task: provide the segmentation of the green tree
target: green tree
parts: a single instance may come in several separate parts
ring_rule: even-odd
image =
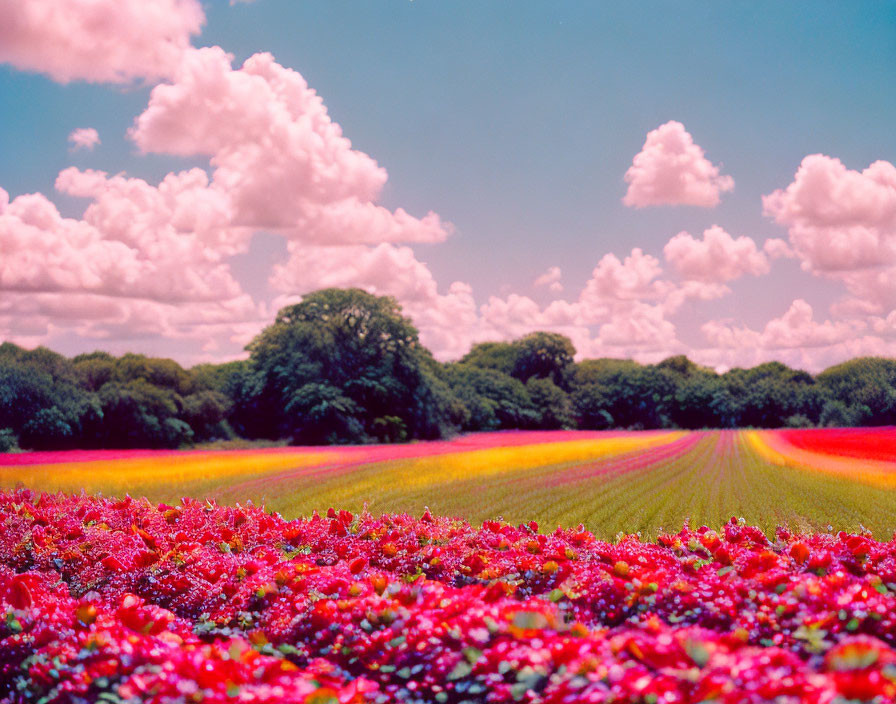
[[[526,383],[526,389],[539,416],[538,427],[545,429],[572,429],[576,427],[575,411],[569,394],[558,386],[550,378],[533,376]]]
[[[675,402],[671,405],[670,416],[672,423],[678,427],[689,429],[735,427],[737,419],[737,411],[734,405],[734,401],[724,381],[717,374],[706,372],[696,372],[680,380],[675,391]]]
[[[278,434],[306,443],[333,442],[367,442],[399,435],[414,438],[440,437],[452,420],[452,399],[447,398],[447,387],[439,384],[427,351],[419,344],[418,333],[392,297],[377,297],[359,289],[327,289],[306,295],[302,302],[280,310],[275,321],[250,343],[251,376],[243,382],[255,390]]]
[[[74,368],[79,380],[80,385],[90,391],[96,392],[100,390],[105,383],[111,382],[115,373],[116,363],[114,356],[104,352],[93,352],[93,353],[78,355],[72,360]]]
[[[202,441],[217,439],[230,439],[233,435],[233,431],[227,423],[226,418],[231,406],[231,401],[223,392],[212,390],[202,390],[182,398],[182,409],[180,417],[191,429],[195,440]]]
[[[103,420],[100,432],[100,444],[105,447],[126,448],[160,447],[175,448],[193,440],[193,432],[189,425],[178,416],[182,409],[182,399],[171,390],[152,385],[145,379],[140,378],[129,382],[111,382],[104,385],[98,394],[102,408]]]
[[[509,342],[484,342],[473,345],[468,353],[459,360],[462,364],[478,368],[495,370],[507,375],[512,375],[516,365],[519,353],[519,347]]]
[[[559,334],[546,332],[535,332],[521,338],[513,343],[517,350],[516,358],[511,375],[525,383],[534,378],[551,380],[558,388],[569,390],[569,374],[576,350],[569,338]]]
[[[582,427],[603,427],[604,412],[610,416],[614,427],[635,428],[661,428],[670,425],[669,415],[670,407],[674,402],[675,385],[667,373],[654,367],[645,367],[631,360],[605,359],[583,360],[574,367],[572,374],[573,396]]]
[[[827,393],[830,399],[840,402],[845,407],[853,410],[841,419],[855,425],[896,425],[896,360],[866,357],[848,361],[825,370],[818,377],[818,383]]]
[[[0,346],[0,428],[8,428],[18,437],[20,445],[29,449],[66,449],[91,444],[93,436],[92,427],[102,415],[95,395],[84,390],[75,383],[77,376],[69,360],[44,348],[26,351],[8,343]]]
[[[168,389],[182,396],[192,393],[196,388],[190,373],[173,360],[164,358],[156,358],[138,354],[126,354],[115,360],[113,380],[120,382],[131,382],[141,380],[153,386]]]
[[[526,386],[517,379],[494,369],[483,368],[465,363],[459,363],[448,366],[447,378],[453,392],[465,405],[469,412],[469,416],[462,429],[474,431],[537,427],[541,420],[540,414],[536,408]]]
[[[4,453],[12,451],[17,448],[17,439],[15,434],[11,428],[0,428],[0,453]]]
[[[818,424],[822,427],[853,427],[861,425],[863,418],[867,418],[870,412],[867,406],[852,404],[848,405],[841,401],[836,399],[826,402],[821,412]]]
[[[790,416],[804,415],[814,422],[819,417],[821,400],[813,377],[805,371],[792,369],[779,362],[768,362],[749,369],[735,368],[724,374],[723,379],[733,399],[737,427],[783,427]]]

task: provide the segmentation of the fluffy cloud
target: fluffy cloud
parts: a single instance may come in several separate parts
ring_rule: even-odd
[[[646,254],[639,248],[634,248],[630,255],[621,260],[613,254],[605,254],[596,266],[581,295],[581,302],[585,304],[591,303],[596,305],[609,300],[654,300],[663,296],[668,290],[668,285],[658,278],[662,273],[662,267],[656,258]]]
[[[689,354],[696,362],[723,369],[735,366],[748,367],[774,359],[794,367],[816,372],[848,358],[865,355],[877,355],[892,356],[896,351],[896,330],[890,328],[887,320],[880,319],[875,330],[864,320],[815,320],[813,309],[805,300],[796,298],[784,314],[767,322],[762,330],[753,330],[729,320],[707,321],[701,329],[710,347],[694,349]]]
[[[0,330],[0,338],[31,346],[45,343],[55,335],[70,333],[84,339],[102,340],[103,347],[121,352],[154,344],[166,355],[170,345],[184,340],[187,352],[178,356],[183,360],[201,361],[194,350],[219,350],[218,357],[235,355],[268,318],[267,313],[242,292],[227,271],[213,261],[204,264],[167,258],[153,259],[146,250],[114,238],[89,221],[62,217],[54,205],[42,194],[26,194],[10,201],[7,192],[0,188]]]
[[[791,258],[795,256],[795,254],[790,246],[785,240],[778,238],[768,238],[763,245],[763,251],[770,259]]]
[[[765,213],[787,228],[792,251],[802,262],[803,268],[813,273],[841,282],[853,297],[837,305],[841,313],[861,314],[886,312],[896,306],[896,167],[887,161],[877,161],[861,172],[848,169],[837,159],[816,153],[803,160],[791,184],[764,197],[763,201]]]
[[[763,346],[771,349],[817,347],[828,346],[842,341],[855,333],[855,326],[845,322],[833,322],[829,320],[822,322],[815,321],[813,317],[813,309],[805,300],[796,299],[782,317],[771,320],[767,323],[763,332],[762,341]]]
[[[399,209],[393,212],[376,204],[388,174],[366,153],[354,150],[338,124],[330,119],[323,101],[298,72],[280,66],[270,54],[255,54],[236,71],[231,66],[232,57],[217,46],[193,51],[184,59],[172,83],[154,87],[147,109],[137,119],[130,134],[142,151],[184,155],[208,155],[214,168],[213,187],[226,194],[232,205],[235,225],[275,230],[292,239],[321,244],[377,244],[383,242],[432,242],[445,240],[451,229],[432,211],[420,220]]]
[[[713,207],[719,203],[721,193],[731,191],[734,186],[733,177],[720,175],[719,168],[711,163],[680,122],[670,121],[649,132],[642,150],[635,156],[632,165],[625,174],[625,181],[630,185],[623,200],[625,205],[638,208],[659,205],[689,205],[703,207]]]
[[[820,154],[804,157],[791,185],[763,197],[764,212],[788,229],[791,245],[807,269],[818,272],[834,272],[869,268],[896,263],[896,167],[885,161],[877,161],[861,172],[848,169],[840,160]]]
[[[71,167],[61,171],[56,180],[56,188],[67,195],[92,199],[84,214],[84,221],[95,227],[106,239],[120,241],[141,251],[145,257],[158,261],[170,261],[173,270],[185,263],[219,263],[226,257],[241,252],[247,245],[252,230],[235,226],[229,199],[220,191],[211,187],[206,172],[198,168],[167,174],[156,187],[143,180],[119,175],[110,177],[104,172]]]
[[[62,217],[54,205],[40,193],[20,196],[4,206],[0,215],[0,251],[4,252],[0,264],[0,289],[7,291],[101,291],[120,294],[138,280],[147,278],[146,272],[135,251],[122,242],[104,241],[99,232],[86,222]]]
[[[169,304],[143,299],[123,298],[87,293],[21,293],[5,291],[0,298],[0,339],[9,340],[31,347],[43,344],[58,337],[77,336],[88,347],[93,345],[114,353],[137,351],[177,357],[184,365],[215,360],[219,361],[240,357],[244,347],[269,319],[246,297],[220,302],[194,302]]]
[[[758,249],[754,241],[746,236],[734,238],[719,226],[714,226],[704,231],[702,240],[698,240],[685,231],[674,236],[664,247],[664,257],[684,279],[712,283],[722,283],[734,280],[748,274],[757,276],[768,273],[769,267],[766,255]],[[777,245],[771,247],[776,250]]]
[[[634,302],[631,307],[620,311],[600,327],[597,340],[601,346],[620,348],[635,352],[662,350],[669,351],[677,344],[675,326],[665,318],[665,312],[661,306],[646,304],[642,302]]]
[[[84,149],[90,151],[98,144],[100,144],[100,139],[97,130],[93,128],[78,128],[69,133],[68,140],[72,145],[72,150],[75,151],[80,149]]]
[[[825,347],[844,342],[866,326],[862,323],[852,323],[844,321],[835,322],[828,320],[821,322],[815,321],[812,306],[803,299],[796,299],[782,316],[769,321],[761,332],[755,331],[745,327],[738,327],[727,321],[710,321],[704,324],[701,329],[712,347],[731,348],[757,348],[767,351],[773,351],[791,348],[805,350],[806,348]]]
[[[428,334],[451,355],[470,339],[450,334],[453,319],[468,317],[473,335],[477,315],[469,287],[459,283],[440,294],[429,270],[408,247],[392,243],[443,240],[450,228],[433,213],[418,219],[399,208],[391,212],[375,203],[388,175],[371,157],[354,149],[328,115],[322,101],[298,73],[281,67],[267,53],[251,57],[240,70],[232,70],[229,55],[216,48],[183,51],[171,83],[158,85],[130,134],[142,150],[209,158],[213,175],[198,167],[167,175],[158,183],[98,171],[67,168],[58,175],[55,188],[66,195],[90,200],[81,219],[63,218],[51,201],[41,194],[21,195],[10,203],[7,192],[0,190],[0,285],[5,304],[0,314],[0,331],[25,341],[73,330],[79,337],[107,339],[110,344],[147,335],[170,340],[195,339],[204,350],[220,349],[230,355],[234,338],[248,340],[250,324],[256,333],[271,313],[244,293],[230,269],[230,257],[245,252],[255,231],[275,231],[289,238],[290,260],[275,269],[270,282],[285,298],[326,286],[362,286],[376,293],[396,295]],[[89,144],[95,136],[81,131],[72,134],[74,144]],[[62,313],[66,299],[73,305]]]
[[[170,76],[190,44],[191,36],[199,33],[205,19],[199,0],[10,0],[0,3],[0,62],[10,63],[19,69],[44,73],[62,84],[75,80],[122,83],[138,79],[155,80]]]
[[[562,273],[560,268],[556,266],[550,266],[548,270],[536,278],[533,285],[536,287],[547,287],[551,292],[558,293],[563,290],[562,279]]]
[[[219,356],[233,356],[266,319],[263,309],[244,293],[229,269],[226,257],[244,247],[247,234],[230,227],[225,204],[212,196],[205,172],[198,169],[167,176],[156,188],[142,180],[71,168],[60,173],[56,188],[70,195],[93,199],[81,219],[62,217],[55,205],[42,194],[24,194],[10,201],[7,193],[0,188],[0,338],[26,344],[45,344],[56,335],[72,334],[82,339],[103,340],[103,347],[122,350],[124,341],[140,349],[160,341],[176,346],[181,340],[189,351],[179,357],[194,360],[195,349],[219,350]]]
[[[286,294],[303,294],[320,288],[357,286],[377,295],[392,295],[406,304],[433,300],[437,293],[436,281],[425,264],[417,260],[409,247],[383,243],[374,247],[359,245],[330,247],[290,242],[288,246],[290,256],[288,261],[275,267],[271,282],[275,289]]]

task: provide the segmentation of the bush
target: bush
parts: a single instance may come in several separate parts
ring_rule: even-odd
[[[861,406],[854,404],[848,406],[840,400],[833,400],[825,403],[820,416],[819,425],[822,427],[854,427],[862,425],[863,418],[867,413],[867,407]]]
[[[16,435],[10,428],[2,428],[0,431],[0,452],[10,452],[18,449]]]
[[[785,418],[784,426],[788,428],[811,428],[816,426],[807,416],[800,414],[795,414]]]

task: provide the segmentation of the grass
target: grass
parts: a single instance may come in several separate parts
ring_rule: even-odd
[[[684,522],[717,526],[735,515],[770,532],[782,523],[799,530],[871,530],[878,538],[890,538],[896,525],[896,457],[838,457],[789,446],[786,434],[773,431],[709,431],[688,433],[673,431],[645,433],[486,434],[448,442],[365,448],[279,448],[149,454],[108,458],[93,453],[80,463],[77,454],[62,458],[40,457],[42,464],[0,467],[0,489],[23,485],[39,490],[131,495],[171,503],[186,495],[232,503],[252,500],[291,518],[333,506],[355,511],[422,513],[424,506],[439,514],[460,516],[474,522],[497,517],[516,523],[535,519],[545,529],[582,523],[604,539],[625,531],[652,538],[663,529],[678,530]]]

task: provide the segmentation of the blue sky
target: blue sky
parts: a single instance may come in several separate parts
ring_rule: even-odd
[[[250,3],[203,2],[206,24],[192,46],[218,45],[234,55],[234,69],[255,52],[271,52],[279,64],[302,74],[356,149],[373,157],[389,174],[378,204],[420,217],[432,209],[456,229],[444,242],[410,245],[443,290],[454,280],[468,282],[479,306],[491,296],[525,295],[544,307],[555,297],[545,288],[533,288],[533,280],[550,266],[561,267],[565,298],[573,300],[607,252],[622,259],[636,246],[662,261],[664,244],[683,229],[696,236],[714,224],[736,237],[787,239],[789,231],[763,214],[761,196],[788,187],[805,155],[819,153],[841,160],[849,170],[861,171],[876,160],[896,161],[896,2],[710,3],[437,2],[427,0],[375,2],[259,0]],[[206,156],[173,157],[162,153],[141,154],[125,132],[147,105],[153,81],[119,84],[75,80],[63,85],[45,74],[23,71],[14,60],[1,68],[0,185],[11,197],[41,191],[68,217],[82,217],[85,201],[53,191],[57,173],[68,166],[119,173],[157,183],[166,173],[196,166],[212,171]],[[689,301],[671,316],[680,342],[689,350],[705,346],[699,328],[706,320],[735,318],[738,325],[759,331],[797,298],[808,300],[820,321],[846,293],[843,282],[806,269],[804,256],[775,261],[770,276],[747,276],[729,284],[732,293],[716,299]],[[711,163],[734,178],[735,186],[716,207],[625,207],[626,175],[648,132],[671,120],[680,121]],[[243,253],[230,260],[234,276],[256,301],[270,303],[280,294],[267,284],[270,267],[287,256],[285,238],[259,228]],[[92,150],[71,151],[66,138],[74,128],[95,127],[102,141]],[[71,351],[97,344],[69,330],[57,338]],[[189,357],[186,341],[171,344],[172,354]]]

